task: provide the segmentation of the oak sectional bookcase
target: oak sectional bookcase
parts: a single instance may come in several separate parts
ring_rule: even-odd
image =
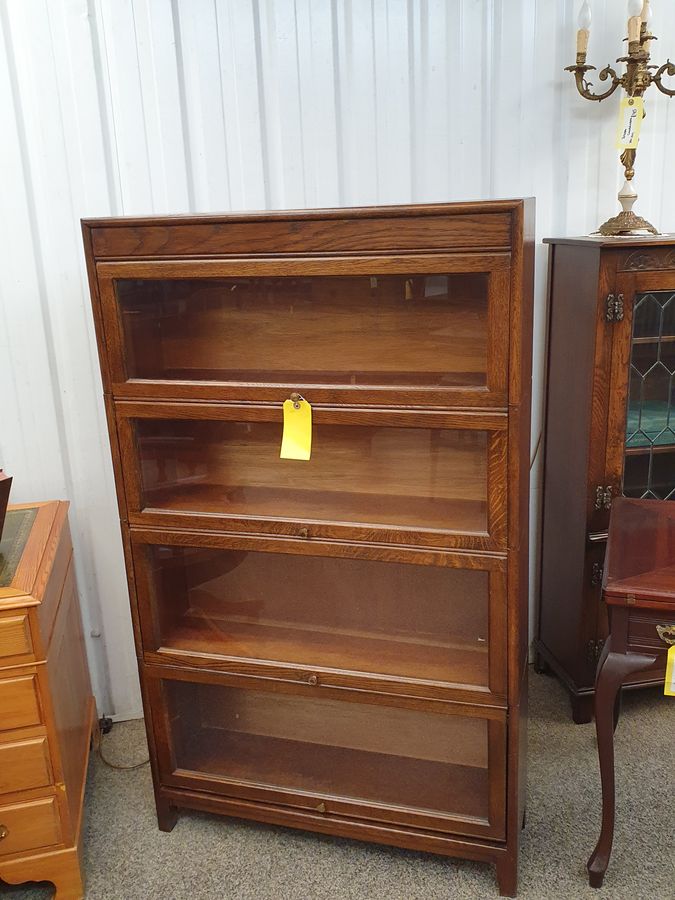
[[[526,687],[528,482],[532,263],[532,202],[502,202],[164,218],[86,220],[83,228],[117,487],[159,823],[167,831],[183,807],[495,863],[502,894],[515,894],[519,834],[523,818]],[[311,460],[280,459],[282,403],[297,392],[313,407]]]

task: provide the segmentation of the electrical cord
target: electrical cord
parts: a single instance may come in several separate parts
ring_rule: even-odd
[[[129,771],[141,768],[150,763],[149,757],[141,762],[133,764],[125,765],[114,763],[107,759],[103,752],[103,731],[99,721],[94,733],[94,748],[101,761],[108,767],[114,770],[121,771]]]
[[[530,463],[530,472],[534,465],[538,455],[542,440],[543,434],[543,427],[539,433],[534,449],[531,456]]]

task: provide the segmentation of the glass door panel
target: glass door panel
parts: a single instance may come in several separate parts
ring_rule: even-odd
[[[310,696],[307,688],[300,694],[182,681],[162,680],[171,751],[163,761],[167,780],[181,786],[197,785],[226,795],[270,799],[282,804],[385,821],[416,822],[440,830],[449,830],[443,821],[448,817],[465,822],[464,830],[469,834],[502,827],[491,819],[491,794],[503,784],[504,746],[490,739],[491,725],[496,739],[503,724],[474,716],[454,715],[372,704]]]
[[[633,325],[628,392],[623,491],[626,496],[656,499],[675,499],[675,291],[653,290],[635,293],[633,309]]]
[[[458,253],[391,257],[269,258],[101,264],[99,281],[113,392],[117,398],[141,398],[278,401],[289,391],[312,391],[314,402],[408,405],[505,407],[507,400],[511,274],[509,254],[474,255]]]
[[[131,379],[366,386],[485,387],[487,379],[488,273],[421,274],[410,273],[393,275],[237,277],[223,279],[121,280],[115,281],[124,341],[127,375]]]
[[[504,690],[504,674],[489,657],[491,627],[497,632],[496,641],[505,640],[503,576],[496,572],[355,558],[195,546],[135,544],[134,555],[146,649],[172,655],[272,661],[310,668],[316,667],[428,680],[478,688]],[[491,607],[491,578],[496,596]]]
[[[281,411],[267,410],[245,413],[248,420],[179,418],[130,417],[122,423],[131,430],[122,443],[136,449],[127,466],[138,472],[137,498],[132,499],[130,513],[210,516],[209,527],[226,527],[225,519],[255,518],[258,523],[277,521],[315,523],[311,534],[324,533],[330,527],[395,528],[494,538],[492,503],[504,502],[499,484],[504,460],[505,433],[474,428],[408,427],[408,421],[424,422],[423,417],[374,413],[369,420],[386,424],[356,424],[360,419],[347,413],[315,411],[310,461],[280,459]],[[217,414],[230,417],[240,414],[235,410],[219,410]],[[183,415],[191,414],[185,407],[173,407]],[[252,415],[275,420],[249,420]],[[134,404],[126,404],[126,409],[133,413]]]

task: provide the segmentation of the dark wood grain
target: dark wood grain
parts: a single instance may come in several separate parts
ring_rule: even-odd
[[[590,238],[551,240],[551,287],[541,577],[537,651],[570,691],[575,722],[590,722],[597,655],[608,632],[607,613],[600,601],[600,576],[610,509],[603,503],[596,507],[596,491],[598,487],[616,497],[622,492],[626,446],[626,416],[635,293],[675,289],[675,280],[666,263],[675,249],[675,240],[667,235],[626,241]],[[617,321],[607,321],[607,299],[610,294],[623,297],[623,317]],[[654,684],[654,672],[642,671],[629,675],[627,685]]]
[[[663,665],[669,646],[659,633],[657,626],[675,627],[675,504],[665,501],[618,498],[613,504],[603,582],[603,599],[610,608],[610,630],[597,671],[595,698],[595,715],[602,788],[602,826],[598,841],[587,865],[591,887],[601,888],[612,850],[615,810],[614,755],[614,732],[618,724],[622,684],[641,672]]]
[[[0,536],[2,535],[5,518],[12,482],[12,477],[0,469]]]
[[[93,251],[96,258],[184,256],[224,256],[232,254],[298,253],[381,252],[446,249],[505,250],[510,248],[510,214],[521,201],[502,201],[488,213],[482,204],[473,204],[333,210],[231,214],[227,218],[210,216],[155,219],[84,220],[84,226],[91,230]]]

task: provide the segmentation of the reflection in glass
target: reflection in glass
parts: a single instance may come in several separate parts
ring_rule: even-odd
[[[332,699],[166,680],[163,684],[172,731],[173,757],[179,773],[199,772],[201,781],[210,777],[209,789],[218,790],[218,781],[251,784],[304,793],[295,803],[309,806],[313,795],[368,801],[384,805],[487,820],[489,797],[487,721],[481,718],[441,714]]]
[[[350,425],[314,424],[311,461],[279,460],[282,426],[280,422],[235,422],[231,421],[134,419],[137,446],[141,461],[142,505],[147,508],[216,515],[278,517],[281,509],[284,518],[382,525],[396,525],[480,533],[487,530],[487,435],[486,431]]]
[[[429,275],[313,276],[192,280],[117,280],[116,287],[121,313],[129,378],[257,383],[482,387],[486,385],[488,281],[487,273]]]
[[[151,545],[142,548],[151,582],[149,588],[157,646],[178,652],[267,660],[482,686],[488,685],[488,572],[478,570],[355,559],[252,551]]]
[[[675,499],[675,293],[661,291],[636,294],[634,309],[633,336],[629,380],[624,481],[623,491],[626,496],[659,499]]]

